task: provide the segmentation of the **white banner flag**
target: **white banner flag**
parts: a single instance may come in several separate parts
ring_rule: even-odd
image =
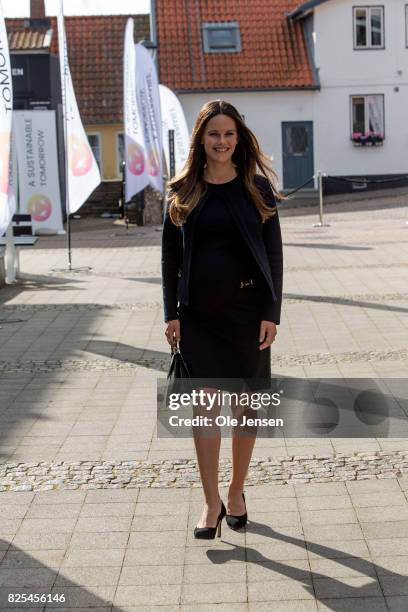
[[[14,139],[17,151],[20,212],[31,214],[34,233],[56,233],[63,230],[58,165],[55,111],[15,111],[14,116]]]
[[[13,99],[11,69],[7,35],[1,4],[0,5],[0,236],[2,236],[6,230],[14,213],[14,200],[13,196],[9,191],[9,176],[11,131],[13,108]]]
[[[159,88],[162,119],[162,133],[163,145],[168,171],[170,171],[169,137],[168,134],[169,130],[174,130],[174,142],[175,170],[176,174],[180,172],[187,160],[190,143],[190,137],[183,109],[177,96],[168,88],[160,83]]]
[[[154,188],[163,194],[163,180],[162,157],[163,150],[162,141],[162,128],[159,90],[157,72],[152,58],[149,52],[141,43],[136,44],[136,89],[139,112],[142,119],[143,130],[147,156],[147,172],[150,184]]]
[[[133,196],[143,190],[149,183],[149,176],[147,172],[147,164],[146,151],[143,130],[136,95],[136,51],[134,41],[134,22],[132,18],[129,18],[126,25],[124,55],[124,71],[123,75],[124,85],[124,121],[125,143],[125,199],[127,203]]]
[[[81,121],[72,81],[69,65],[63,14],[63,1],[59,0],[58,13],[57,17],[60,67],[65,131],[65,145],[68,156],[67,199],[67,214],[73,214],[80,208],[101,181],[100,172]]]

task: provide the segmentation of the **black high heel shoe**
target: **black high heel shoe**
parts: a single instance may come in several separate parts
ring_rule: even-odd
[[[236,516],[227,514],[226,517],[226,521],[229,527],[234,530],[237,530],[245,526],[247,522],[247,513],[245,510],[245,513],[241,515]],[[242,496],[245,504],[246,504],[245,499],[244,493],[242,493]]]
[[[195,527],[194,532],[194,537],[198,539],[214,539],[217,531],[217,537],[221,537],[221,526],[222,520],[226,515],[226,509],[221,499],[221,511],[218,517],[216,527]]]

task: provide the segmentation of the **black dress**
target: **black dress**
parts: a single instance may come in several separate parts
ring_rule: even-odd
[[[207,183],[210,194],[195,222],[194,239],[190,276],[189,305],[179,304],[180,336],[179,347],[193,378],[269,379],[271,375],[270,364],[270,347],[259,351],[259,338],[261,315],[266,300],[273,300],[267,283],[224,200],[219,196],[237,194],[230,189],[241,177],[222,184]],[[241,202],[234,195],[233,206],[240,206]]]

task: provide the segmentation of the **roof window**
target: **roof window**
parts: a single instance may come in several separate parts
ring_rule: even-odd
[[[241,51],[241,47],[239,23],[234,21],[228,22],[205,22],[202,24],[203,42],[203,48],[205,53],[224,53],[237,52]]]

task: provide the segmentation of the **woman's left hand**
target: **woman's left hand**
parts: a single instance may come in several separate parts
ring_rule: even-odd
[[[277,327],[275,323],[270,321],[262,320],[261,323],[260,328],[259,341],[263,343],[259,347],[260,351],[270,346],[274,342],[277,332]]]

